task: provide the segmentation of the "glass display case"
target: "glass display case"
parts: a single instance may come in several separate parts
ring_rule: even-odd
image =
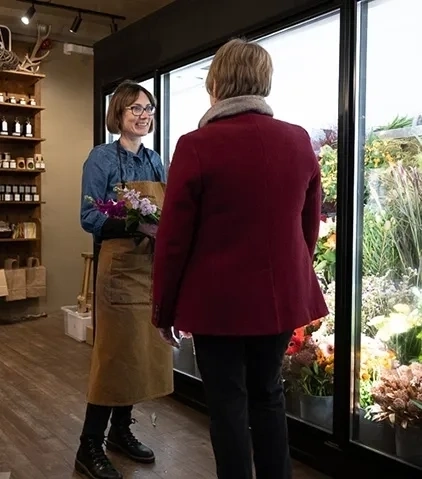
[[[420,87],[419,32],[422,7],[420,0],[337,0],[322,14],[305,14],[275,31],[273,26],[263,35],[262,25],[258,33],[249,35],[270,52],[274,66],[273,86],[268,100],[276,118],[301,125],[308,132],[321,168],[322,188],[320,231],[314,258],[314,266],[329,309],[329,315],[295,331],[281,366],[284,383],[292,449],[301,451],[307,458],[321,455],[313,463],[332,461],[327,470],[340,478],[346,461],[351,470],[359,469],[357,458],[368,464],[368,471],[384,471],[409,479],[422,476],[422,91]],[[212,59],[208,49],[198,62],[198,56],[157,68],[155,76],[141,84],[157,95],[160,109],[158,136],[154,142],[168,167],[179,137],[195,129],[210,104],[204,81]],[[195,358],[195,346],[192,339],[183,339],[179,350],[174,352],[175,392],[196,404],[204,404],[203,389]],[[145,143],[152,149],[153,137],[148,136]],[[113,136],[107,133],[105,141],[113,141]]]
[[[420,84],[421,64],[419,60],[420,22],[422,15],[422,3],[416,0],[375,0],[360,3],[360,31],[358,99],[357,117],[356,190],[357,207],[356,212],[356,246],[354,250],[356,315],[355,319],[357,360],[354,382],[355,395],[353,439],[364,445],[412,464],[422,467],[422,179],[422,92]]]

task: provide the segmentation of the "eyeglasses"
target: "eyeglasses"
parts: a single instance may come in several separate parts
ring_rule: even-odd
[[[134,116],[138,116],[142,115],[144,111],[148,114],[146,115],[152,116],[155,112],[155,106],[149,104],[145,107],[144,107],[140,105],[135,105],[128,107],[125,108],[131,111]]]

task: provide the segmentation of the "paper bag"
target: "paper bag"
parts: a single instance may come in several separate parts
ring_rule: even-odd
[[[26,278],[26,294],[27,298],[31,298],[46,297],[46,268],[40,265],[39,259],[35,257],[30,257],[27,259]]]
[[[17,259],[9,258],[5,260],[4,269],[8,291],[8,293],[4,300],[8,301],[16,301],[26,299],[26,274],[25,269],[19,268],[19,264]]]
[[[8,291],[6,277],[4,269],[0,269],[0,297],[4,297],[8,295]]]

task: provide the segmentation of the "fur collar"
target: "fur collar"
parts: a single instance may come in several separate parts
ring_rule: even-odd
[[[266,115],[273,116],[273,111],[269,105],[268,105],[263,97],[251,95],[241,96],[226,99],[218,102],[208,110],[199,122],[199,128],[203,127],[213,121],[223,118],[247,112],[253,112]]]

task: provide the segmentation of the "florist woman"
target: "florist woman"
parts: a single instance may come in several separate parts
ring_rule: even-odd
[[[101,242],[95,291],[96,309],[96,331],[90,374],[86,415],[75,464],[77,471],[92,479],[119,479],[123,477],[114,467],[104,453],[103,444],[106,429],[111,416],[111,426],[107,439],[107,448],[121,453],[136,461],[143,463],[155,462],[154,452],[136,438],[131,431],[133,405],[142,401],[167,395],[173,392],[172,349],[161,340],[159,333],[150,323],[151,303],[152,240],[148,237],[134,238],[127,232],[125,219],[118,219],[107,216],[85,200],[86,196],[105,202],[116,198],[115,187],[119,185],[138,191],[160,207],[163,200],[164,171],[159,155],[142,145],[142,138],[153,131],[154,124],[155,100],[151,93],[135,82],[125,81],[116,90],[111,100],[107,114],[107,129],[114,134],[121,133],[117,142],[97,146],[90,153],[83,167],[81,221],[85,231],[93,234],[96,242]]]

